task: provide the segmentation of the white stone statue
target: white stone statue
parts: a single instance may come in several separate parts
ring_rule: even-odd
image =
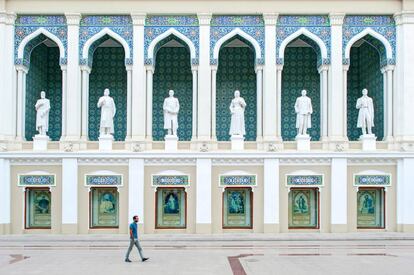
[[[179,103],[178,99],[174,96],[174,92],[173,90],[169,90],[169,97],[165,98],[163,105],[164,117],[164,129],[168,129],[168,135],[173,135],[177,136],[178,122],[178,114],[180,106]]]
[[[373,100],[368,95],[368,90],[363,88],[362,93],[362,97],[358,98],[356,105],[356,107],[359,111],[357,123],[357,127],[362,129],[362,134],[365,135],[368,133],[370,136],[372,133],[372,127],[374,127],[374,111]]]
[[[245,134],[245,125],[244,112],[247,104],[246,104],[245,100],[241,97],[240,96],[240,91],[236,90],[234,93],[234,100],[233,98],[230,105],[231,119],[231,123],[229,133],[231,135],[239,135],[244,136]]]
[[[100,133],[100,137],[101,136],[109,135],[114,133],[114,125],[113,120],[116,113],[116,109],[115,104],[113,98],[109,96],[110,92],[109,89],[105,89],[104,92],[104,96],[100,97],[97,104],[97,108],[101,108]]]
[[[43,91],[41,91],[40,96],[41,98],[36,101],[35,108],[37,113],[36,114],[36,129],[39,133],[39,136],[46,136],[47,131],[48,133],[49,118],[50,104],[50,100],[46,98],[46,93]]]
[[[311,100],[307,95],[306,96],[307,92],[306,90],[302,90],[301,92],[302,96],[297,98],[295,103],[296,123],[296,127],[298,130],[298,136],[303,135],[307,136],[307,129],[312,127],[311,126],[311,115],[313,112]]]

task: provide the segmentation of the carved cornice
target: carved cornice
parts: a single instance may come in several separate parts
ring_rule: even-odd
[[[116,165],[128,165],[129,161],[129,159],[127,158],[79,158],[78,160],[78,164],[81,165],[109,165],[107,164]]]
[[[397,164],[397,160],[399,159],[393,158],[349,158],[348,160],[348,164],[350,165],[355,164],[362,165],[360,164],[371,165],[393,165]]]
[[[311,165],[330,165],[331,161],[331,158],[281,158],[280,160],[280,164],[290,165],[288,164],[297,165],[304,165],[302,164]]]
[[[138,26],[143,26],[145,25],[146,13],[131,13],[131,17],[133,22],[133,25]]]
[[[212,164],[216,166],[223,166],[242,165],[247,165],[251,166],[258,165],[263,165],[264,161],[262,158],[213,158],[212,160]]]
[[[60,158],[13,158],[9,160],[12,165],[59,165],[62,163],[62,159]]]
[[[148,166],[168,165],[196,165],[196,159],[194,158],[152,158],[150,159],[146,159],[144,160],[144,164]]]

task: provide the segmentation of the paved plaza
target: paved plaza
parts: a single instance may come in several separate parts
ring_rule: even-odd
[[[280,234],[276,235],[258,234],[192,235],[143,235],[142,242],[145,254],[150,260],[144,263],[138,260],[138,254],[135,249],[131,256],[132,263],[125,263],[123,259],[128,244],[127,235],[70,236],[44,235],[0,236],[0,275],[19,274],[97,274],[101,275],[108,274],[175,274],[240,274],[292,274],[296,275],[327,274],[377,275],[388,274],[414,274],[414,235],[393,233],[357,234]]]

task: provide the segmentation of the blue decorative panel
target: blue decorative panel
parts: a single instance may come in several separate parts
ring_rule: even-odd
[[[314,41],[308,37],[301,36],[301,39],[306,39],[305,43],[306,42],[312,46],[317,52],[318,59],[317,65],[326,64],[330,64],[331,41],[330,43],[331,36],[329,16],[318,16],[293,16],[287,15],[285,16],[279,16],[276,28],[276,47],[277,45],[276,53],[279,58],[280,44],[289,36],[298,31],[299,29],[304,28],[321,39],[325,45],[327,49],[327,59],[324,60],[322,59],[320,47]],[[283,59],[277,58],[277,64],[283,64]],[[286,57],[286,50],[285,55]]]
[[[19,175],[18,187],[19,186],[55,186],[56,184],[55,179],[55,175]]]
[[[85,175],[85,185],[88,186],[121,186],[123,185],[122,176],[120,175]]]
[[[321,175],[288,175],[286,178],[286,185],[289,186],[319,186],[323,185],[323,176]]]
[[[391,186],[391,176],[389,175],[355,175],[354,184],[356,186]]]
[[[198,19],[196,15],[188,15],[184,16],[176,15],[155,15],[153,16],[147,16],[145,26],[144,42],[145,52],[145,64],[150,65],[150,64],[154,65],[155,61],[153,60],[153,56],[148,56],[148,50],[150,43],[160,35],[172,28],[188,38],[194,44],[196,53],[195,59],[191,60],[192,64],[198,64],[199,50],[199,34]],[[173,34],[166,40],[160,41],[154,51],[154,56],[156,56],[159,49],[162,46],[170,39],[173,38],[178,39]]]
[[[51,15],[21,15],[17,17],[15,24],[15,35],[14,39],[15,57],[15,64],[20,64],[24,65],[28,67],[30,63],[30,54],[33,49],[47,38],[43,35],[40,40],[39,37],[37,37],[31,40],[25,47],[23,59],[19,59],[17,54],[18,52],[18,48],[23,39],[34,32],[40,28],[43,28],[59,38],[64,46],[65,54],[65,58],[60,59],[60,64],[66,64],[67,60],[67,29],[66,20],[65,16]]]
[[[153,139],[157,141],[163,140],[166,133],[164,129],[163,104],[165,98],[168,97],[168,92],[170,89],[174,90],[175,95],[178,99],[180,104],[180,108],[178,116],[178,125],[179,123],[178,134],[179,140],[183,141],[187,141],[191,140],[192,134],[192,76],[189,51],[184,47],[162,47],[157,54],[157,61],[153,78]]]
[[[79,52],[80,64],[83,65],[90,64],[93,62],[89,59],[93,58],[93,55],[96,48],[105,40],[109,38],[107,37],[103,40],[96,41],[90,48],[88,55],[88,59],[83,59],[82,56],[83,47],[88,40],[96,34],[105,28],[107,28],[114,32],[120,36],[125,40],[129,47],[131,55],[129,59],[125,57],[125,64],[132,65],[133,51],[133,29],[132,20],[130,16],[122,15],[118,15],[114,16],[110,15],[103,16],[99,15],[91,15],[89,16],[85,16],[81,19],[80,24]]]
[[[344,21],[343,30],[343,60],[344,64],[349,64],[349,60],[346,60],[345,55],[345,49],[350,40],[356,35],[369,28],[385,37],[392,47],[393,55],[391,59],[387,59],[384,45],[378,40],[370,36],[368,38],[364,37],[364,39],[368,39],[370,43],[374,40],[373,45],[380,53],[380,61],[382,66],[389,64],[395,64],[396,38],[396,31],[395,22],[392,16],[385,15],[383,16],[369,16],[371,15],[359,16],[354,15],[352,16],[346,16]]]
[[[257,184],[255,175],[221,175],[220,178],[219,186],[256,186]]]
[[[384,111],[383,88],[383,77],[380,68],[380,59],[379,54],[374,47],[367,43],[363,43],[360,47],[353,47],[351,50],[350,66],[347,79],[347,129],[347,133],[349,140],[358,140],[360,135],[362,134],[362,130],[356,127],[357,123],[358,111],[355,106],[358,98],[362,96],[362,89],[367,88],[368,90],[368,94],[373,100],[375,114],[374,119],[375,126],[373,129],[373,133],[377,136],[378,140],[382,140],[384,135]]]
[[[256,74],[254,70],[254,51],[247,47],[226,47],[221,50],[219,58],[219,63],[216,81],[216,128],[217,140],[222,141],[226,141],[230,140],[229,130],[230,126],[231,118],[229,107],[234,96],[234,90],[240,90],[240,94],[245,100],[247,104],[245,111],[245,122],[246,134],[245,139],[248,141],[256,141]]]
[[[36,127],[36,113],[35,106],[36,102],[40,97],[40,91],[46,91],[46,96],[50,101],[51,107],[49,115],[49,129],[48,134],[52,141],[58,141],[61,136],[61,129],[62,93],[62,72],[59,63],[59,49],[56,47],[48,47],[44,44],[39,44],[31,53],[31,61],[26,81],[26,91],[25,114],[25,136],[26,140],[32,141],[33,136],[37,134]]]
[[[255,63],[260,64],[264,64],[264,45],[265,41],[264,24],[263,18],[261,16],[251,15],[244,15],[238,16],[234,15],[222,16],[217,15],[212,17],[210,25],[211,25],[210,32],[210,62],[212,65],[217,63],[213,56],[214,48],[218,40],[232,31],[237,28],[238,28],[256,40],[260,46],[261,50],[261,56],[255,56]],[[250,42],[246,42],[250,46],[252,46]],[[222,54],[220,50],[220,56]]]
[[[301,96],[301,90],[305,89],[312,101],[313,111],[311,118],[312,128],[308,129],[308,133],[311,137],[311,140],[315,141],[320,139],[320,76],[317,70],[317,55],[311,47],[288,47],[285,51],[285,59],[282,74],[282,96],[281,101],[282,110],[281,119],[282,137],[284,141],[294,140],[297,134],[296,123],[296,114],[294,108],[295,102],[297,97]]]
[[[94,54],[94,60],[89,80],[89,140],[98,140],[99,132],[101,109],[97,107],[97,102],[102,95],[105,88],[109,88],[110,92],[110,96],[114,98],[116,109],[116,114],[114,118],[114,137],[116,141],[121,141],[125,140],[126,133],[127,101],[127,75],[124,63],[124,49],[121,47],[98,47]]]
[[[188,186],[190,185],[189,176],[187,175],[153,175],[152,178],[152,185],[155,186],[170,186],[181,185]]]

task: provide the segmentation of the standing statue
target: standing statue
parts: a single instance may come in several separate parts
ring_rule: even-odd
[[[359,111],[358,115],[357,126],[358,128],[362,128],[362,135],[366,135],[368,131],[369,136],[370,135],[372,134],[372,127],[374,127],[374,111],[373,102],[372,98],[368,97],[368,90],[363,88],[362,93],[362,97],[358,98],[356,105],[356,107]]]
[[[296,123],[296,127],[298,130],[298,136],[301,135],[308,135],[307,133],[307,129],[312,127],[311,126],[311,115],[313,112],[311,100],[307,95],[306,96],[307,92],[306,90],[302,90],[301,92],[302,96],[297,98],[295,103]]]
[[[177,135],[178,123],[178,114],[180,106],[179,103],[178,99],[174,96],[174,92],[173,90],[169,90],[169,97],[165,98],[163,105],[164,117],[164,129],[168,129],[168,135]]]
[[[114,125],[113,120],[116,113],[116,109],[115,104],[113,98],[109,96],[110,92],[109,89],[105,89],[104,92],[104,96],[100,97],[97,104],[97,108],[101,108],[100,133],[100,136],[108,135],[114,133]]]
[[[46,136],[47,131],[48,133],[49,118],[50,104],[50,100],[46,98],[46,93],[43,91],[41,91],[40,96],[41,98],[37,100],[36,104],[35,105],[36,113],[36,129],[39,133],[40,136]]]
[[[247,104],[246,104],[245,100],[241,97],[240,96],[240,91],[236,90],[234,93],[234,100],[233,98],[230,105],[231,119],[231,123],[229,133],[231,135],[239,135],[244,136],[245,134],[245,125],[244,112]]]

